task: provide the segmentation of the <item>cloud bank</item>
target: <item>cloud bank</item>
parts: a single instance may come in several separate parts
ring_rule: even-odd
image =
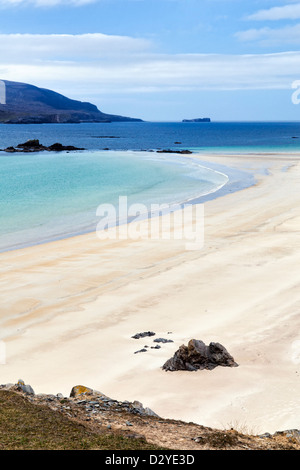
[[[265,21],[285,20],[289,19],[292,20],[300,18],[300,3],[295,4],[291,4],[283,6],[269,8],[269,9],[260,10],[257,12],[247,17],[248,20]]]
[[[80,94],[87,89],[89,94],[114,93],[133,93],[184,90],[229,90],[252,89],[289,89],[292,82],[299,78],[300,51],[268,54],[248,54],[244,55],[216,54],[160,54],[155,52],[155,48],[149,41],[125,36],[112,36],[96,33],[79,35],[44,35],[26,34],[0,35],[0,79],[25,82],[56,89],[61,92],[71,92]]]
[[[39,7],[51,7],[59,5],[65,5],[82,6],[99,1],[97,0],[0,0],[0,6],[4,7],[19,6],[29,6],[33,5]]]

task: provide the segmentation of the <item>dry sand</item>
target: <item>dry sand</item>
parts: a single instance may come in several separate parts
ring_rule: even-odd
[[[83,384],[116,399],[142,402],[162,417],[179,419],[222,429],[233,426],[240,431],[256,434],[300,427],[300,191],[300,156],[292,155],[220,156],[201,156],[202,161],[215,162],[257,173],[257,185],[205,203],[205,241],[202,250],[186,250],[184,240],[99,240],[94,233],[0,254],[0,328],[6,351],[6,364],[0,366],[0,383],[16,382],[20,378],[31,385],[36,393],[61,393],[68,395],[74,385]],[[186,372],[164,372],[161,367],[182,344],[186,344],[192,338],[201,339],[207,344],[212,341],[222,343],[240,366],[233,368],[217,368],[212,371]],[[164,337],[174,341],[161,345],[161,349],[151,349],[155,337]],[[156,332],[154,338],[132,339],[133,334],[149,330]],[[145,345],[149,346],[147,352],[133,354]],[[269,174],[262,174],[261,166],[269,168]]]

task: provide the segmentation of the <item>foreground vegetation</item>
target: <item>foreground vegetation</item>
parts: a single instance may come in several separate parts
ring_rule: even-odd
[[[117,432],[111,432],[107,429],[104,430],[100,427],[97,432],[92,432],[88,427],[81,423],[73,421],[60,413],[56,412],[45,406],[38,406],[29,402],[26,398],[18,394],[6,391],[0,391],[0,450],[124,450],[154,450],[160,447],[151,445],[141,438],[133,438],[127,437]]]
[[[37,395],[25,393],[17,385],[8,390],[0,387],[0,450],[84,450],[125,451],[210,450],[300,450],[300,431],[292,430],[259,436],[246,434],[231,428],[227,430],[218,430],[191,423],[161,418],[154,414],[147,412],[135,402],[135,406],[128,402],[118,402],[98,394],[81,393],[87,388],[79,386],[75,397],[62,397],[50,395]]]

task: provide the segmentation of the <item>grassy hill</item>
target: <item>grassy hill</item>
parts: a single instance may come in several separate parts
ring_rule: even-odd
[[[186,450],[190,451],[205,450],[300,450],[300,431],[292,430],[259,436],[243,433],[234,429],[218,430],[191,423],[161,418],[138,402],[120,402],[107,397],[99,392],[93,393],[85,392],[86,388],[78,385],[79,391],[75,396],[65,397],[59,395],[37,395],[23,392],[18,385],[0,386],[0,450],[130,450],[134,451],[147,450]]]

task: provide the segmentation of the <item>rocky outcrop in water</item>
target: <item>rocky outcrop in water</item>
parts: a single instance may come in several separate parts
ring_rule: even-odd
[[[11,146],[3,150],[4,151],[10,153],[21,152],[25,152],[29,153],[29,152],[52,151],[56,152],[63,151],[67,151],[84,150],[84,148],[78,148],[74,146],[70,145],[65,146],[60,143],[55,143],[49,146],[45,146],[40,143],[38,139],[33,139],[23,143],[19,144],[15,147]]]
[[[218,343],[211,342],[208,346],[201,340],[191,339],[187,346],[183,345],[176,351],[173,357],[166,361],[162,368],[166,371],[178,371],[183,370],[190,371],[194,371],[206,369],[211,370],[218,366],[229,367],[237,367],[238,365],[233,358],[228,352],[225,347]]]
[[[161,150],[157,150],[157,153],[168,153],[185,154],[192,154],[193,152],[189,150],[174,150],[168,149],[165,149]]]
[[[209,118],[197,118],[195,119],[190,119],[192,120],[185,119],[181,121],[184,122],[194,122],[198,123],[196,122],[204,123],[211,122],[211,119]]]

